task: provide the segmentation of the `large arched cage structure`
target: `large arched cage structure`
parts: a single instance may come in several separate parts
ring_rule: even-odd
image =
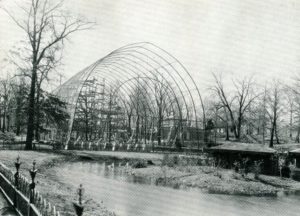
[[[55,90],[54,93],[67,103],[67,111],[70,116],[68,124],[62,133],[66,147],[81,140],[100,143],[123,143],[135,145],[189,147],[198,147],[202,145],[204,140],[205,114],[201,96],[198,88],[193,78],[182,64],[168,52],[151,43],[144,42],[127,45],[112,52],[79,72]]]

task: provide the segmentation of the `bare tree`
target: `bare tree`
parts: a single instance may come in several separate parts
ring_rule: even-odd
[[[295,79],[295,83],[286,87],[286,89],[288,100],[289,105],[290,125],[290,137],[292,140],[292,132],[295,128],[297,133],[295,137],[295,142],[299,143],[300,141],[300,80],[297,76]]]
[[[300,95],[296,94],[293,96],[295,97],[295,101],[293,102],[295,102],[294,119],[293,124],[297,130],[297,133],[295,137],[295,142],[300,143]]]
[[[289,135],[288,135],[290,139],[293,139],[292,132],[293,127],[294,123],[294,119],[296,104],[297,103],[296,96],[290,88],[286,87],[285,88],[285,93],[286,99],[288,103],[288,107],[289,123]]]
[[[269,90],[268,101],[268,106],[267,113],[270,119],[270,140],[269,147],[273,147],[274,145],[274,136],[276,136],[276,140],[278,144],[279,142],[278,131],[278,125],[281,109],[281,104],[280,85],[278,81],[276,81],[273,85],[273,87]]]
[[[162,128],[166,110],[167,106],[168,108],[167,95],[168,89],[166,85],[158,75],[157,74],[154,78],[154,98],[156,107],[157,117],[157,137],[158,145],[161,145],[161,141],[163,136],[162,132]]]
[[[259,123],[261,128],[262,134],[262,143],[265,144],[266,131],[267,121],[267,98],[268,94],[266,86],[264,88],[264,92],[262,98],[261,105],[260,103],[259,116]]]
[[[56,2],[45,0],[31,0],[27,7],[20,7],[20,9],[24,14],[24,19],[19,20],[8,10],[4,9],[13,20],[26,34],[30,60],[30,78],[31,80],[29,96],[27,133],[26,144],[26,149],[32,149],[32,143],[34,132],[35,112],[35,108],[38,72],[46,65],[49,58],[55,58],[54,56],[62,50],[65,40],[69,38],[73,33],[91,28],[92,23],[88,22],[82,18],[74,18],[67,12],[62,10],[63,1]]]
[[[48,74],[57,68],[61,61],[62,57],[61,55],[58,57],[56,57],[56,54],[54,54],[52,49],[52,54],[51,54],[45,58],[44,64],[39,67],[37,75],[36,84],[36,104],[35,113],[36,117],[35,122],[35,140],[39,141],[40,139],[40,135],[39,131],[40,125],[40,106],[41,108],[40,100],[42,88],[42,85],[45,80],[47,81],[50,79],[49,78]]]
[[[12,109],[12,101],[13,95],[11,83],[11,79],[9,78],[5,78],[7,79],[0,80],[0,105],[2,109],[2,113],[0,110],[0,122],[1,120],[1,115],[2,117],[2,124],[1,126],[2,132],[9,131],[10,129],[10,119],[12,112],[11,107]]]
[[[26,112],[27,105],[28,89],[28,84],[25,80],[24,77],[18,77],[18,79],[15,78],[13,83],[12,84],[13,95],[14,103],[13,102],[15,109],[14,113],[15,127],[15,131],[16,135],[20,135],[20,133],[24,131],[26,123],[26,121],[25,119],[21,117],[24,116]]]
[[[133,136],[131,137],[134,138],[134,142],[137,143],[141,137],[142,138],[143,138],[146,144],[148,125],[149,127],[149,121],[151,121],[151,118],[149,118],[149,114],[153,111],[151,109],[150,111],[149,92],[148,85],[147,85],[145,80],[142,78],[138,76],[135,80],[136,80],[136,84],[132,87],[132,92],[129,97],[129,99],[127,102],[128,106],[127,110],[128,126],[129,136]],[[135,129],[132,134],[131,127],[131,123],[132,119],[134,121]]]
[[[213,73],[214,80],[216,84],[210,88],[215,92],[218,97],[221,104],[225,108],[231,122],[231,126],[234,133],[236,139],[239,140],[241,136],[241,128],[245,117],[245,113],[248,109],[253,101],[258,97],[258,94],[254,93],[254,83],[252,77],[248,78],[233,80],[232,81],[234,88],[232,91],[232,94],[226,93],[221,74],[218,76]]]

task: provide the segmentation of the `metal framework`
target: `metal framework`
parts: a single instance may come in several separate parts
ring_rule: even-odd
[[[174,145],[175,141],[199,147],[203,138],[202,130],[205,124],[205,114],[201,96],[193,78],[182,64],[168,52],[149,42],[132,44],[119,48],[80,71],[53,92],[68,104],[67,110],[70,115],[65,138],[66,149],[70,140],[96,140],[108,143],[122,140],[122,142],[164,145]]]

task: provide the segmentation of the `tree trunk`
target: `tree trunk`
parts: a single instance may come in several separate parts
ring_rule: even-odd
[[[35,108],[36,114],[36,118],[35,133],[35,140],[38,141],[40,140],[39,130],[40,124],[40,106],[39,102],[41,101],[39,101],[40,95],[40,87],[38,87],[37,90],[36,106],[36,110]]]
[[[34,128],[35,110],[35,95],[36,85],[37,67],[34,61],[33,66],[31,81],[31,84],[29,97],[28,114],[27,130],[26,143],[25,150],[32,150],[32,144],[34,132]]]
[[[265,144],[265,123],[263,123],[262,134],[262,143]]]
[[[132,134],[131,123],[131,116],[133,115],[129,114],[128,115],[128,125],[127,132],[129,135],[130,138]]]
[[[110,114],[109,113],[108,120],[108,143],[111,143],[112,130],[111,125],[111,114]],[[111,113],[111,110],[110,112]]]
[[[85,117],[85,136],[86,142],[88,139],[89,128],[88,115],[86,110]]]
[[[147,136],[147,113],[145,109],[144,125],[144,143],[146,146]]]
[[[18,136],[20,135],[21,123],[21,100],[20,95],[17,95],[16,102],[16,111],[15,113],[16,117],[15,121],[16,127],[16,135]],[[20,94],[20,93],[21,92],[17,93]]]
[[[241,129],[242,117],[240,116],[239,115],[238,120],[237,133],[237,137],[236,137],[238,141],[240,139],[241,135]]]
[[[11,116],[7,115],[7,126],[6,131],[9,132],[10,130],[10,117]]]
[[[2,130],[2,124],[1,122],[2,118],[1,120],[2,116],[1,118],[2,110],[0,108],[0,130]]]
[[[228,107],[227,106],[228,112],[229,112],[232,125],[232,126],[234,133],[236,139],[238,139],[237,129],[234,117],[232,112],[230,108]]]
[[[278,135],[277,124],[275,126],[275,131],[276,143],[279,144],[280,144]]]
[[[226,133],[226,139],[224,140],[229,141],[230,140],[229,135],[229,127],[227,122],[225,127]]]
[[[275,128],[275,120],[273,120],[271,131],[271,134],[269,146],[271,148],[273,148],[273,140]]]
[[[158,145],[161,145],[161,134],[162,118],[162,109],[160,105],[159,107],[158,119],[157,132],[157,137]]]
[[[138,118],[140,118],[138,114],[137,116],[136,124],[135,135],[135,143],[139,142],[138,141],[139,133],[140,132],[139,129],[139,123],[140,119]]]
[[[6,124],[6,109],[4,108],[3,118],[2,129],[3,134],[5,132]]]
[[[297,133],[296,137],[295,142],[300,143],[300,138],[299,140],[300,134],[300,126],[298,126]]]

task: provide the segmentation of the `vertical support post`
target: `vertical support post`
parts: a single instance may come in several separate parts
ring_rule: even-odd
[[[82,204],[82,198],[84,193],[84,189],[81,183],[78,189],[77,188],[78,199],[78,203],[74,202],[73,205],[77,216],[82,216],[83,214],[84,206]]]
[[[17,161],[15,162],[16,172],[14,176],[15,180],[15,186],[16,188],[14,196],[14,207],[17,208],[17,190],[20,190],[19,189],[19,171],[21,163],[20,162],[20,157],[18,154]]]
[[[82,205],[82,201],[83,191],[84,190],[82,186],[82,184],[80,184],[80,187],[78,189],[78,202],[81,206]]]
[[[35,186],[35,182],[34,182],[36,175],[37,171],[36,166],[36,162],[34,159],[33,164],[33,166],[31,170],[28,172],[30,172],[31,180],[32,181],[30,185],[30,203],[34,203],[34,198]]]

